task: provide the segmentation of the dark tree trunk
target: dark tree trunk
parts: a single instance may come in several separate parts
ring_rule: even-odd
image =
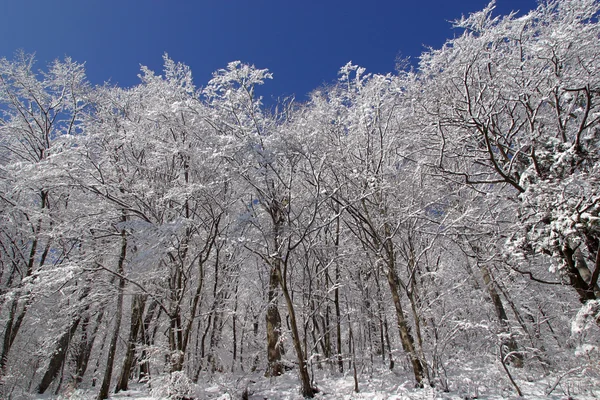
[[[334,292],[334,300],[336,319],[336,332],[337,362],[339,374],[344,372],[342,349],[341,321],[341,314],[339,294],[339,286],[337,283]],[[339,282],[339,267],[336,263],[336,281]]]
[[[37,389],[38,394],[43,394],[52,383],[60,371],[64,363],[70,342],[78,327],[82,317],[78,317],[72,321],[70,328],[60,337],[56,345],[56,348],[52,355],[47,369]]]
[[[510,328],[508,318],[501,299],[489,270],[487,266],[480,264],[480,268],[484,282],[487,288],[495,310],[496,315],[498,319],[502,333],[510,333]],[[502,339],[501,345],[506,347],[509,352],[508,361],[515,367],[519,368],[523,367],[523,355],[518,350],[518,346],[516,340],[512,337],[507,337]]]
[[[96,318],[95,325],[90,335],[88,337],[89,317],[86,316],[82,322],[81,337],[78,349],[76,361],[76,369],[74,377],[74,385],[76,389],[83,380],[89,361],[96,336],[104,315],[104,307],[98,314]]]
[[[424,377],[424,369],[415,349],[414,344],[414,340],[410,331],[410,328],[406,320],[402,306],[399,293],[399,279],[394,268],[393,264],[387,265],[387,277],[394,304],[396,311],[397,323],[400,334],[401,341],[403,349],[410,358],[413,369],[414,376],[418,386],[422,386]]]
[[[106,367],[101,387],[96,400],[103,400],[109,397],[108,396],[114,363],[122,316],[123,300],[123,295],[125,284],[125,280],[120,277],[119,282],[116,309],[115,324],[112,338],[109,346]],[[121,252],[118,263],[117,269],[117,273],[122,276],[124,271],[124,266],[127,249],[127,243],[126,232],[122,229],[121,234],[122,239],[121,244]]]
[[[136,295],[133,300],[132,307],[130,329],[126,353],[124,359],[120,377],[115,390],[116,393],[122,390],[124,391],[128,389],[128,384],[134,359],[137,340],[142,324],[142,315],[145,307],[146,297],[143,295]]]
[[[235,365],[237,358],[237,334],[238,300],[238,283],[236,283],[234,297],[235,295],[234,307],[232,319],[232,357],[231,372],[233,373],[235,369]],[[241,353],[240,356],[241,358]]]
[[[283,295],[286,302],[287,309],[290,320],[290,325],[292,334],[292,338],[297,357],[301,387],[301,393],[306,398],[313,398],[316,392],[311,385],[306,362],[305,356],[303,351],[299,334],[294,306],[284,278],[281,274],[281,270],[278,270],[278,276]]]
[[[270,275],[268,298],[268,304],[266,314],[267,348],[268,367],[265,376],[280,376],[283,372],[283,366],[281,363],[282,347],[279,340],[281,328],[281,319],[277,304],[277,291],[279,283],[278,273],[275,267],[272,267]]]
[[[582,303],[596,299],[595,287],[590,287],[590,283],[586,282],[580,271],[577,267],[576,250],[571,249],[569,246],[565,246],[562,251],[563,257],[567,265],[567,273],[570,285],[576,290]]]
[[[340,269],[339,264],[337,261],[335,264],[335,278],[334,301],[335,310],[336,318],[336,332],[337,362],[339,373],[343,373],[344,371],[342,351],[342,346],[341,327],[342,323],[341,318],[341,314],[339,290],[340,280]],[[335,239],[334,243],[336,251],[339,247],[340,231],[340,219],[339,216],[336,220],[336,226]],[[336,206],[336,212],[339,212],[339,208],[338,210]]]
[[[89,303],[85,302],[83,306],[73,312],[71,316],[71,324],[59,339],[56,345],[56,349],[52,354],[48,367],[37,389],[38,393],[43,394],[52,383],[64,365],[68,348],[75,333],[82,320],[82,315],[86,315],[90,307]],[[91,289],[87,285],[82,291],[78,300],[80,304],[84,302]]]
[[[26,314],[33,300],[33,297],[28,297],[24,300],[24,304],[21,310],[17,315],[18,306],[22,296],[21,292],[17,291],[12,302],[8,320],[5,326],[4,336],[2,348],[0,355],[0,377],[4,375],[8,359],[8,355],[20,328]],[[39,242],[38,236],[41,230],[41,219],[34,230],[34,238],[30,249],[25,276],[30,278],[33,273],[36,260],[37,249]],[[38,263],[39,267],[43,266],[50,248],[50,243],[48,241]],[[42,204],[42,209],[46,208],[47,200],[47,192],[43,190],[41,194]]]
[[[150,325],[152,321],[157,309],[158,313],[157,320],[160,315],[161,311],[156,300],[153,300],[150,304],[144,318],[141,342],[144,348],[141,353],[140,360],[140,373],[139,380],[144,381],[150,377],[150,365],[147,359],[147,353],[146,348],[154,343],[154,336],[156,329],[152,332],[150,330]]]

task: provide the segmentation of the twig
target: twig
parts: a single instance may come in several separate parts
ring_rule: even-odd
[[[550,390],[546,392],[546,396],[550,395],[556,388],[559,384],[562,379],[568,375],[574,372],[576,372],[582,369],[582,367],[576,367],[566,372],[557,378],[556,382],[554,384],[550,389]]]
[[[523,395],[520,389],[513,378],[509,370],[506,365],[505,361],[505,357],[503,353],[503,346],[504,345],[500,344],[500,360],[503,367],[512,384],[515,388],[519,396],[519,397],[523,397]]]

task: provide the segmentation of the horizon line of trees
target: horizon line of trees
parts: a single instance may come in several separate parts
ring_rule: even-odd
[[[290,368],[297,372],[302,396],[313,397],[318,390],[314,369],[353,376],[357,392],[362,378],[384,365],[420,386],[431,385],[444,390],[476,390],[481,386],[508,386],[522,394],[517,381],[522,376],[557,376],[559,381],[571,374],[599,374],[600,267],[600,3],[595,0],[547,0],[525,15],[493,16],[493,4],[455,23],[464,33],[422,56],[417,69],[374,75],[351,63],[341,67],[337,83],[315,90],[307,102],[283,101],[268,112],[254,90],[273,76],[268,71],[236,61],[215,72],[205,88],[195,87],[189,67],[165,57],[162,76],[142,66],[140,84],[127,89],[107,85],[94,87],[86,81],[84,66],[65,57],[36,73],[33,55],[21,54],[0,61],[0,394],[8,398],[48,392],[67,396],[77,390],[95,388],[98,400],[128,388],[131,381],[148,383],[158,397],[190,398],[194,384],[222,373],[280,375]],[[492,380],[471,385],[460,380],[464,371]]]

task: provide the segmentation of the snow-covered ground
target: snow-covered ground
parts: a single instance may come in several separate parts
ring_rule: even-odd
[[[359,377],[359,393],[355,392],[352,374],[342,375],[334,375],[320,371],[315,371],[315,384],[320,390],[315,399],[332,400],[368,399],[373,400],[430,400],[439,399],[448,400],[479,399],[515,399],[519,397],[508,379],[501,376],[501,371],[493,367],[487,371],[486,378],[479,380],[475,373],[471,376],[454,377],[454,381],[449,392],[434,388],[415,389],[412,382],[407,376],[384,369],[374,371],[369,377],[364,374]],[[202,400],[235,400],[244,399],[244,393],[247,389],[247,400],[300,400],[299,385],[295,371],[291,371],[275,379],[265,378],[259,374],[242,376],[226,375],[214,375],[211,380],[194,385],[190,398]],[[534,380],[531,376],[527,379],[516,379],[525,399],[544,399],[565,400],[569,399],[588,400],[600,398],[600,382],[596,376],[570,374],[560,379],[558,375]],[[116,400],[130,399],[141,400],[157,400],[167,398],[156,388],[152,389],[142,385],[133,385],[131,390],[112,395],[109,399]],[[76,391],[68,398],[72,399],[91,400],[95,398],[96,391]],[[554,387],[550,395],[546,394]]]

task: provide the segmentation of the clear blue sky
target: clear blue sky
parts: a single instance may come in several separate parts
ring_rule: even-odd
[[[165,51],[176,61],[183,62],[191,67],[197,86],[205,85],[214,70],[224,67],[229,61],[238,60],[271,70],[275,78],[262,89],[264,97],[276,97],[295,93],[299,100],[323,83],[334,81],[339,68],[350,60],[371,72],[384,73],[394,71],[396,57],[400,55],[416,60],[426,46],[439,47],[456,33],[449,22],[464,14],[483,9],[489,0],[345,0],[79,0],[0,0],[0,57],[12,58],[16,50],[22,49],[28,53],[35,52],[40,68],[54,59],[69,56],[80,62],[86,62],[88,78],[96,85],[108,80],[121,86],[137,84],[140,63],[156,71],[162,70],[162,56]],[[528,11],[536,6],[536,0],[497,0],[496,14],[505,14],[512,10]]]

